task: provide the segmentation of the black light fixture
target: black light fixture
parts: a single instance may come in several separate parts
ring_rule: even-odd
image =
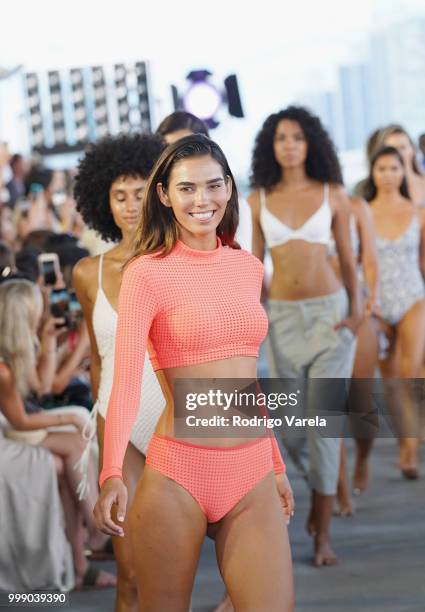
[[[94,117],[96,138],[101,138],[107,135],[109,131],[109,121],[107,103],[107,90],[105,81],[103,68],[100,66],[91,67],[92,84],[94,101]]]
[[[32,145],[35,148],[40,147],[44,142],[44,133],[41,110],[39,84],[37,73],[27,73],[25,76],[27,102],[27,106],[29,114],[29,120]]]
[[[145,131],[150,131],[151,127],[151,123],[147,74],[147,67],[145,62],[137,62],[129,64],[119,64],[115,65],[115,85],[120,131],[124,132]]]
[[[54,145],[64,145],[66,140],[65,127],[64,110],[62,97],[60,73],[56,70],[48,72],[48,78],[50,97],[52,115],[54,139]]]
[[[87,111],[85,101],[84,81],[82,68],[75,68],[70,71],[72,98],[74,112],[75,134],[77,143],[85,144],[87,142],[89,133]]]
[[[122,132],[151,131],[150,101],[147,75],[148,69],[147,63],[141,61],[104,66],[95,66],[65,70],[25,74],[26,92],[26,100],[32,148],[43,155],[49,155],[82,151],[88,143],[111,133]],[[49,135],[53,130],[53,138]]]
[[[114,76],[116,97],[118,109],[118,118],[120,131],[125,132],[130,132],[130,124],[128,96],[127,77],[127,71],[124,64],[116,64],[114,67]]]
[[[141,125],[140,126],[142,131],[151,131],[151,121],[149,101],[148,81],[147,74],[147,66],[145,62],[136,62],[135,68],[137,84],[138,104]]]
[[[215,117],[221,106],[226,105],[229,115],[239,118],[243,118],[244,116],[238,85],[237,78],[234,74],[227,76],[224,80],[223,85],[217,85],[212,78],[213,74],[208,69],[201,69],[192,71],[187,75],[186,79],[189,83],[185,91],[181,94],[175,85],[171,85],[174,107],[175,110],[185,110],[193,114],[203,120],[207,125],[211,129],[218,126],[219,122]]]

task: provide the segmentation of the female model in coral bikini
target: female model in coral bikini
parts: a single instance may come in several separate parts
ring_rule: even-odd
[[[263,260],[266,243],[270,249],[274,270],[268,298],[270,348],[273,359],[273,375],[283,378],[347,378],[351,377],[355,348],[355,334],[360,320],[359,315],[355,265],[350,246],[348,200],[341,186],[342,180],[339,164],[332,144],[319,119],[300,107],[290,107],[267,118],[257,137],[252,162],[254,191],[249,198],[253,213],[253,253]],[[316,429],[308,428],[306,440],[284,441],[294,462],[308,480],[312,490],[312,499],[308,530],[314,537],[314,565],[319,566],[336,563],[336,557],[330,546],[329,528],[338,479],[340,440],[322,436]],[[327,251],[332,229],[334,234],[344,285],[337,278],[329,262]],[[318,414],[313,393],[304,404],[309,416]]]
[[[234,243],[238,215],[236,190],[229,166],[220,148],[204,136],[194,134],[170,145],[160,157],[147,184],[135,245],[135,256],[124,272],[119,301],[114,382],[107,414],[100,498],[95,508],[96,523],[106,533],[123,535],[122,521],[126,512],[127,494],[121,471],[123,458],[140,399],[140,378],[147,345],[154,370],[162,371],[167,405],[148,449],[145,472],[137,488],[130,518],[141,609],[187,611],[201,548],[209,523],[217,523],[216,550],[220,570],[236,610],[252,609],[293,611],[292,565],[286,523],[280,503],[282,497],[288,516],[294,511],[292,494],[274,438],[262,432],[254,440],[247,435],[239,439],[216,438],[214,442],[200,438],[193,444],[174,438],[172,387],[178,378],[255,378],[258,348],[266,333],[267,319],[260,303],[263,268],[255,258]],[[118,504],[117,523],[110,518],[112,504]]]
[[[88,326],[91,343],[91,367],[92,391],[96,402],[92,415],[97,418],[97,435],[99,443],[101,463],[104,438],[105,420],[114,372],[114,353],[118,295],[122,276],[122,269],[131,252],[131,244],[140,215],[141,204],[147,178],[163,148],[161,140],[155,136],[136,135],[108,137],[91,146],[80,163],[75,186],[77,207],[87,225],[98,232],[104,240],[112,241],[115,245],[104,255],[82,259],[74,269],[73,281]],[[123,473],[131,501],[138,481],[143,471],[144,459],[149,442],[165,403],[158,381],[147,360],[143,378],[143,401],[125,455]],[[135,580],[129,538],[115,537],[113,541],[114,554],[117,562],[118,576],[116,599],[116,612],[137,611],[137,586]]]

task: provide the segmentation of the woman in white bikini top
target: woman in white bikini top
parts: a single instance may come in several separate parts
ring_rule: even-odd
[[[249,198],[253,217],[253,254],[263,260],[266,245],[270,251],[274,270],[268,293],[269,335],[272,374],[281,378],[325,377],[330,378],[351,376],[355,348],[354,335],[360,322],[355,261],[350,248],[349,203],[343,190],[341,172],[333,146],[319,119],[300,107],[290,107],[268,117],[257,136],[252,163],[252,185],[254,189]],[[318,566],[333,564],[337,560],[330,546],[329,530],[333,499],[337,488],[340,440],[328,438],[322,447],[314,440],[308,450],[317,459],[309,465],[300,450],[287,448],[295,464],[312,488],[312,506],[309,521],[315,527],[314,564]],[[337,277],[328,259],[328,248],[332,229],[342,272],[342,283]]]

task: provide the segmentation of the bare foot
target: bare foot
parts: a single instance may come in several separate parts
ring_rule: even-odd
[[[337,503],[337,507],[333,511],[334,516],[337,516],[343,518],[353,516],[355,512],[355,508],[350,498],[345,499],[338,499]]]
[[[416,439],[404,438],[400,440],[400,449],[399,462],[402,475],[407,479],[416,479],[419,477],[417,461],[417,450],[418,442]]]
[[[234,608],[232,603],[230,597],[226,591],[222,600],[214,610],[214,612],[234,612]]]
[[[341,517],[348,517],[354,515],[354,506],[351,500],[348,485],[347,479],[341,479],[338,484],[336,500],[336,506],[333,510],[333,515]]]
[[[358,459],[356,463],[353,478],[353,492],[355,495],[359,495],[365,491],[368,487],[369,483],[369,467],[367,459],[360,460]]]
[[[330,543],[328,539],[320,539],[316,536],[314,544],[314,556],[313,565],[316,567],[329,566],[337,564],[338,560],[336,555],[331,548]]]

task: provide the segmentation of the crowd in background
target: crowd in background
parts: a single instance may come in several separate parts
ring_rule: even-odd
[[[85,428],[93,405],[90,381],[90,341],[88,329],[72,285],[72,270],[80,259],[106,252],[114,243],[108,243],[86,226],[77,208],[73,193],[75,170],[51,171],[40,157],[28,159],[18,153],[10,152],[5,143],[0,143],[0,287],[13,279],[39,285],[43,300],[41,313],[36,323],[39,343],[36,355],[37,385],[22,395],[25,411],[66,409],[56,424],[70,427],[70,434]],[[359,327],[353,377],[373,378],[378,367],[383,377],[417,378],[422,376],[425,344],[425,173],[425,134],[420,137],[418,147],[402,126],[392,125],[375,130],[367,142],[368,176],[353,188],[350,203],[350,235],[362,293],[362,307],[367,314]],[[59,514],[61,504],[74,522],[66,526],[67,538],[71,545],[74,575],[87,577],[87,566],[83,552],[84,546],[103,550],[104,540],[94,535],[87,511],[71,491],[75,478],[69,476],[68,462],[80,459],[51,447],[52,462],[39,465],[60,481],[61,498],[51,507]],[[255,242],[256,220],[261,227],[261,205],[278,217],[278,207],[274,206],[268,188],[274,184],[261,169],[261,142],[257,139],[253,165],[253,193],[249,199],[253,212],[254,254],[259,255]],[[404,477],[413,479],[419,477],[418,452],[420,433],[414,439],[411,434],[400,434],[400,466]],[[358,491],[366,490],[369,481],[367,463],[373,440],[358,439],[353,487]],[[339,511],[344,515],[353,511],[342,446],[338,489]],[[329,258],[338,276],[344,276],[344,264],[329,244]],[[91,584],[110,586],[115,584],[111,575],[95,575]],[[17,297],[16,309],[6,325],[21,326]],[[28,579],[14,575],[16,587],[28,586]],[[72,584],[72,578],[64,582],[59,576],[53,585],[62,588]],[[85,446],[73,439],[69,441],[82,456]],[[7,291],[0,291],[0,311],[4,308]],[[51,561],[64,564],[68,554],[64,542],[62,559]],[[7,453],[15,445],[26,441],[9,440]],[[43,261],[53,262],[53,278],[47,265],[43,268]],[[3,584],[0,576],[0,588],[11,587],[12,577]],[[393,275],[402,258],[406,267],[398,267],[398,278]],[[267,198],[267,204],[258,196],[263,188]],[[242,208],[242,223],[246,223],[247,210]],[[280,266],[274,253],[275,275]],[[0,461],[7,448],[0,444]],[[307,134],[308,145],[312,146],[314,138]],[[55,496],[52,486],[45,495]],[[73,516],[70,508],[81,508]],[[4,399],[0,396],[0,415]],[[290,136],[282,133],[282,141]],[[297,122],[305,130],[301,119]]]

